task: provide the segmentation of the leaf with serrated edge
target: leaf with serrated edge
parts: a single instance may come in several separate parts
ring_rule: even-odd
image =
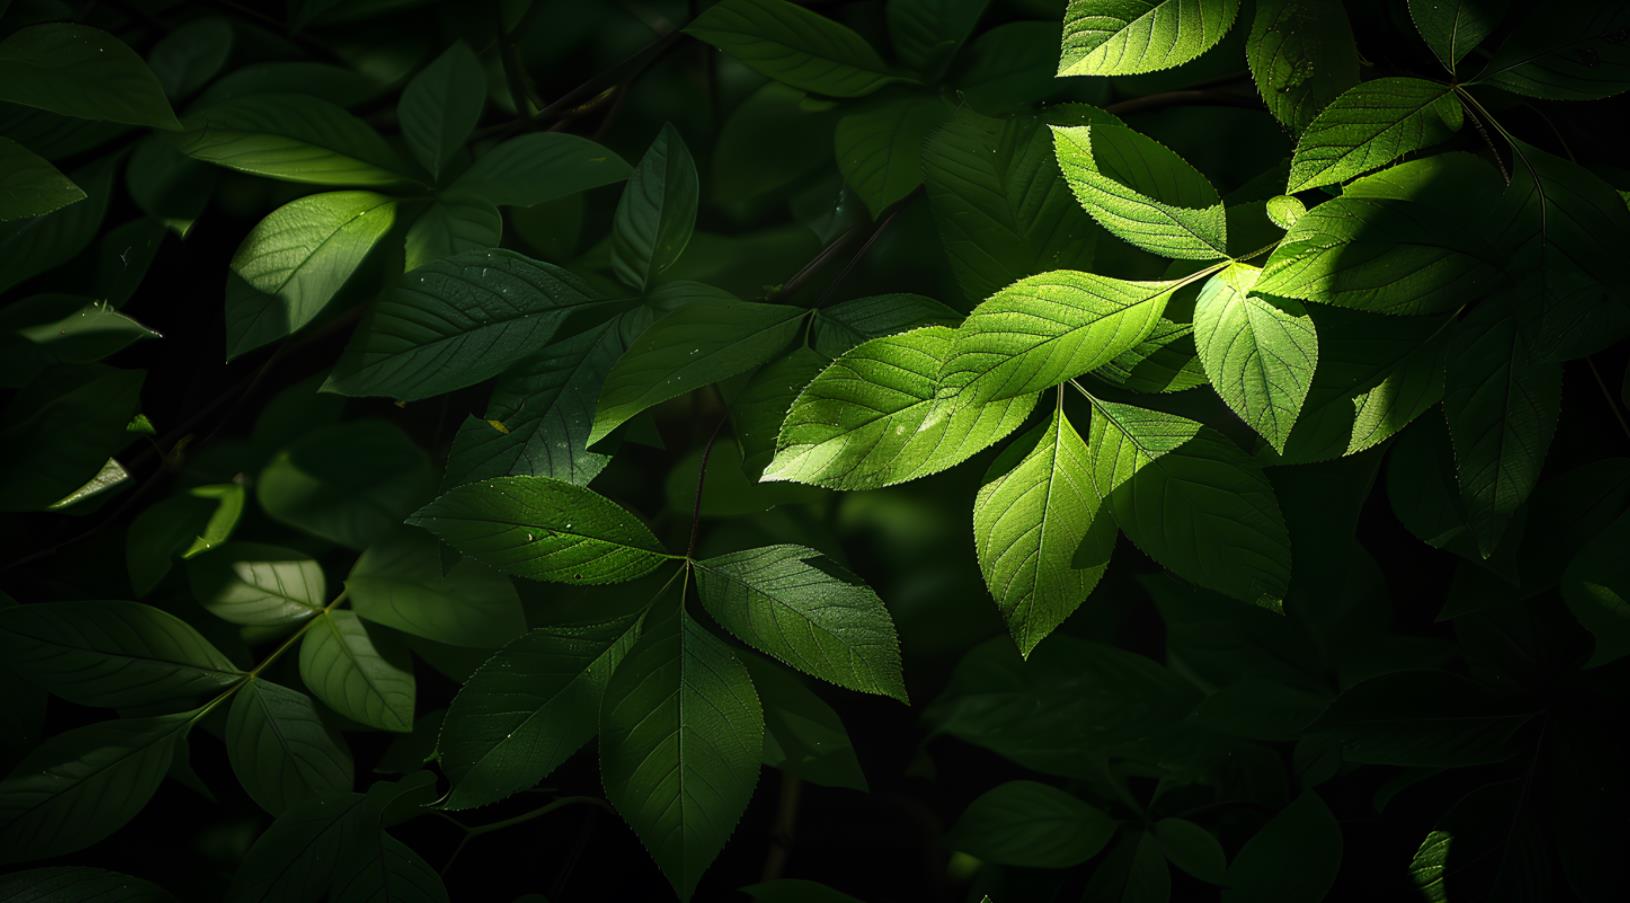
[[[796,545],[773,545],[695,561],[698,597],[715,620],[744,642],[808,674],[854,691],[882,694],[907,702],[894,623],[881,599],[863,581],[814,550]]]
[[[1451,75],[1455,73],[1457,64],[1499,25],[1510,0],[1408,0],[1409,14],[1420,36]]]
[[[1227,234],[1223,202],[1208,180],[1179,156],[1152,139],[1117,124],[1101,123],[1083,126],[1052,126],[1056,154],[1064,178],[1085,210],[1106,230],[1138,247],[1163,256],[1180,259],[1216,260],[1227,256]]]
[[[1382,166],[1412,152],[1446,140],[1461,127],[1464,116],[1459,100],[1448,85],[1413,78],[1393,77],[1361,82],[1332,101],[1307,127],[1294,150],[1286,193],[1294,193],[1341,182]]]
[[[1300,131],[1334,98],[1358,82],[1359,57],[1353,33],[1341,0],[1257,0],[1255,15],[1246,45],[1246,57],[1257,89],[1269,111],[1290,130]]]
[[[1034,404],[1034,395],[978,404],[936,395],[938,376],[950,352],[954,329],[933,326],[868,341],[845,353],[805,387],[792,406],[782,426],[775,455],[761,480],[788,480],[847,490],[884,487],[935,473],[959,463],[1021,426]]]
[[[1234,264],[1213,277],[1202,288],[1195,303],[1194,324],[1196,347],[1210,382],[1229,407],[1276,449],[1282,451],[1310,388],[1318,358],[1317,334],[1312,320],[1297,301],[1267,299],[1250,293],[1261,270],[1247,264]]]
[[[599,727],[601,772],[608,799],[641,839],[682,900],[689,900],[701,875],[724,846],[751,797],[759,772],[764,733],[762,709],[747,671],[726,645],[681,610],[651,622],[612,676],[602,699]]]
[[[536,580],[569,583],[600,584],[626,581],[642,576],[670,558],[647,527],[626,510],[589,489],[547,477],[508,476],[458,486],[412,515],[407,523],[427,529],[466,554],[501,571]]]
[[[1219,42],[1228,31],[1238,13],[1240,0],[1070,0],[1065,10],[1061,57],[1057,72],[1058,76],[1101,76],[1142,74],[1175,67],[1198,57]]]
[[[837,97],[855,97],[867,95],[892,82],[909,80],[892,72],[870,44],[852,29],[787,0],[724,0],[711,6],[684,28],[687,34],[722,50],[749,67],[770,78],[810,92]]]
[[[1059,407],[1032,449],[1014,468],[982,486],[974,502],[973,525],[977,557],[986,582],[1020,652],[1026,656],[1088,597],[1108,567],[1117,532],[1092,485],[1087,447]]]

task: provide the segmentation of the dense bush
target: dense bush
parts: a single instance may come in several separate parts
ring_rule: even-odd
[[[0,508],[6,515],[0,586],[0,900],[475,900],[1045,901],[1598,900],[1622,895],[1630,596],[1630,437],[1623,257],[1630,248],[1620,93],[1630,88],[1630,4],[1488,0],[823,0],[292,1],[288,4],[0,1]]]

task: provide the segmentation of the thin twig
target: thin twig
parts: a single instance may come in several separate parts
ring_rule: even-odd
[[[1592,358],[1587,355],[1584,359],[1608,406],[1627,438],[1630,438],[1630,425],[1613,396],[1612,392],[1599,371]]]
[[[768,882],[780,879],[785,871],[793,844],[801,796],[802,781],[790,771],[782,771],[781,775],[779,800],[769,836],[770,844],[761,874],[761,882]]]
[[[1106,111],[1119,115],[1138,113],[1173,106],[1190,105],[1239,107],[1251,109],[1261,109],[1261,100],[1253,94],[1248,95],[1219,88],[1196,87],[1153,94],[1113,102],[1104,107]],[[1230,78],[1223,84],[1231,84],[1238,80]]]
[[[729,415],[720,417],[705,446],[700,460],[692,514],[689,538],[685,555],[687,562],[693,558],[699,536],[699,530],[703,497],[703,493],[709,460],[717,439]]]
[[[910,202],[923,193],[923,186],[918,186],[911,193],[892,204],[878,220],[865,240],[850,258],[846,265],[826,288],[813,306],[818,308],[827,302],[898,215]]]

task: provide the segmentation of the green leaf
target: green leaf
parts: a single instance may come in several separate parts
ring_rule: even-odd
[[[1298,219],[1269,258],[1256,285],[1256,292],[1393,315],[1416,315],[1451,311],[1486,294],[1498,275],[1500,257],[1484,234],[1486,228],[1466,210],[1465,198],[1499,190],[1492,170],[1465,154],[1443,154],[1399,165],[1351,183],[1341,197],[1320,203]]]
[[[1195,877],[1212,884],[1227,886],[1227,863],[1223,848],[1212,833],[1192,822],[1179,818],[1162,818],[1153,825],[1152,832],[1169,862]]]
[[[1060,85],[1055,79],[1054,49],[1061,44],[1061,21],[1016,21],[997,25],[974,38],[960,54],[955,83],[961,97],[971,109],[986,115],[1000,115],[1032,108],[1053,95]]]
[[[1060,633],[1038,647],[1027,660],[1020,656],[1010,639],[998,637],[974,647],[959,662],[944,691],[924,712],[924,719],[935,728],[1042,773],[1101,780],[1100,758],[1110,756],[1168,765],[1176,749],[1190,741],[1182,736],[1183,722],[1202,697],[1191,682],[1144,656]]]
[[[586,442],[592,446],[638,414],[662,402],[744,372],[775,357],[795,340],[809,310],[787,305],[705,300],[686,305],[656,321],[634,341],[607,375],[598,400],[594,423]]]
[[[404,238],[404,268],[411,271],[438,260],[470,252],[496,247],[501,241],[503,221],[498,209],[484,200],[449,193],[441,196],[416,219]]]
[[[771,204],[786,202],[784,192],[797,190],[809,176],[832,162],[835,106],[809,97],[803,92],[776,82],[766,82],[738,103],[719,128],[709,169],[710,202],[726,209],[736,219],[747,219]],[[772,141],[775,153],[765,153]]]
[[[0,511],[42,510],[78,489],[100,471],[110,456],[126,444],[125,426],[137,412],[144,371],[110,369],[99,365],[63,366],[49,367],[18,391],[0,413]]]
[[[1153,139],[1113,122],[1077,126],[1052,126],[1056,154],[1065,180],[1085,210],[1106,230],[1138,247],[1163,256],[1180,259],[1213,260],[1227,257],[1227,235],[1224,206],[1214,186],[1186,161]]]
[[[599,726],[601,773],[608,799],[641,839],[682,900],[689,900],[702,874],[720,852],[749,801],[759,773],[764,731],[763,712],[747,671],[724,643],[682,611],[652,621],[611,677],[603,696]]]
[[[210,201],[212,190],[219,174],[215,169],[181,154],[171,142],[152,135],[136,143],[125,172],[126,188],[138,208],[161,222],[179,236],[185,238]]]
[[[1171,68],[1193,60],[1218,43],[1228,31],[1239,11],[1239,0],[1221,0],[1212,4],[1203,0],[1070,0],[1064,14],[1062,49],[1057,76],[1104,76],[1141,74]]]
[[[305,694],[256,677],[245,682],[233,697],[226,728],[227,753],[233,770],[246,792],[263,809],[277,817],[300,803],[347,793],[353,784],[353,759],[340,733],[322,717],[313,701]]]
[[[955,326],[960,320],[962,314],[927,296],[905,293],[893,293],[857,298],[816,310],[811,330],[812,348],[825,358],[836,358],[866,340],[905,332],[918,327],[932,325]]]
[[[422,504],[433,492],[433,477],[427,455],[393,424],[379,420],[355,420],[308,432],[280,452],[260,473],[256,493],[261,506],[272,519],[302,531],[354,549],[363,549],[397,529],[406,515]]]
[[[1011,469],[983,485],[974,502],[973,523],[976,552],[985,581],[1021,654],[1026,657],[1086,599],[1106,571],[1115,543],[1115,529],[1091,483],[1087,446],[1059,407],[1025,458]]]
[[[1533,491],[1560,417],[1562,398],[1562,369],[1559,364],[1539,359],[1517,318],[1507,315],[1504,305],[1487,302],[1464,321],[1449,342],[1444,393],[1444,410],[1453,442],[1458,480],[1479,551],[1486,558],[1492,555],[1511,517]]]
[[[785,668],[754,655],[746,655],[741,658],[748,670],[763,707],[766,732],[762,759],[764,764],[819,786],[843,788],[866,792],[868,784],[844,725],[837,713],[801,680]]]
[[[602,305],[587,284],[566,270],[510,251],[497,249],[462,254],[427,264],[405,278],[404,284],[386,291],[354,336],[323,389],[347,395],[386,395],[413,402],[487,380],[536,352],[559,331],[572,315]]]
[[[874,218],[879,217],[888,207],[906,197],[923,181],[922,148],[925,138],[944,124],[953,110],[938,98],[906,97],[882,101],[862,107],[838,120],[834,134],[837,164],[846,182],[863,201]]]
[[[1034,781],[1011,781],[989,790],[970,803],[951,830],[948,844],[987,862],[1030,868],[1064,869],[1079,865],[1096,855],[1114,835],[1118,824],[1102,811],[1057,788]]]
[[[324,576],[320,565],[304,553],[259,543],[231,542],[186,563],[188,575],[195,598],[211,613],[231,623],[260,626],[281,625],[302,621],[320,612],[327,602]]]
[[[79,867],[51,867],[15,872],[0,877],[0,898],[12,903],[65,903],[88,900],[117,900],[121,903],[173,903],[177,899],[153,883],[124,874],[97,868]]]
[[[1469,84],[1488,84],[1519,95],[1555,100],[1594,100],[1614,96],[1630,88],[1630,51],[1624,40],[1624,29],[1630,25],[1630,10],[1612,0],[1586,0],[1563,9],[1529,8],[1487,65]]]
[[[389,231],[395,219],[396,203],[392,198],[370,192],[344,191],[310,195],[280,207],[259,222],[243,241],[232,258],[226,297],[227,350],[229,359],[299,331],[321,313],[367,257],[370,251]]]
[[[1515,702],[1447,671],[1403,671],[1372,678],[1344,691],[1310,730],[1340,740],[1345,762],[1424,767],[1456,767],[1502,761],[1514,754],[1513,736],[1534,714],[1518,708]]]
[[[626,284],[642,291],[652,286],[658,276],[680,257],[693,235],[699,202],[699,178],[694,162],[682,138],[672,124],[665,125],[630,176],[614,216],[611,237],[611,264],[613,273]]]
[[[1293,194],[1326,185],[1337,184],[1394,161],[1407,154],[1444,141],[1460,129],[1464,116],[1460,102],[1448,85],[1413,78],[1392,77],[1363,82],[1342,93],[1309,123],[1294,151],[1286,192]]]
[[[452,486],[496,476],[515,475],[546,476],[585,486],[610,463],[611,455],[587,450],[596,404],[607,373],[627,348],[625,319],[613,319],[602,325],[553,344],[498,379],[484,418],[467,417],[454,439],[448,458],[445,485]]]
[[[778,435],[784,418],[799,394],[830,362],[829,357],[807,347],[797,347],[780,359],[765,365],[751,375],[746,388],[729,400],[732,430],[740,447],[744,473],[747,479],[757,481],[774,455]],[[816,319],[815,331],[819,333],[820,320]]]
[[[772,545],[700,560],[694,563],[698,596],[711,616],[739,639],[806,673],[849,689],[888,696],[907,703],[895,627],[883,602],[863,581],[815,550],[795,545]]]
[[[87,194],[87,199],[39,217],[0,224],[0,292],[5,292],[33,277],[51,270],[71,260],[90,244],[102,222],[109,203],[113,176],[119,158],[111,154],[69,172],[71,179]]]
[[[345,718],[377,729],[406,733],[412,729],[415,689],[411,660],[402,649],[382,635],[373,637],[354,612],[342,610],[323,612],[301,641],[299,655],[299,670],[304,683],[323,703]]]
[[[1184,281],[1136,282],[1065,270],[1028,277],[1002,290],[975,308],[955,332],[939,378],[943,390],[958,392],[965,403],[1011,398],[1046,389],[1098,368],[1139,344],[1157,323],[1172,295]]]
[[[371,837],[380,833],[381,814],[371,798],[352,792],[299,804],[279,816],[246,853],[232,877],[225,899],[234,903],[265,903],[269,901],[316,900],[326,898],[331,886],[364,861],[364,848]]]
[[[459,40],[418,73],[403,91],[397,106],[397,114],[404,140],[421,166],[438,182],[445,167],[461,149],[481,117],[487,94],[486,77],[479,60],[466,44]]]
[[[187,131],[173,138],[176,147],[189,157],[222,167],[274,179],[306,184],[366,187],[399,185],[411,181],[405,164],[371,126],[336,105],[312,96],[296,94],[253,94],[213,104],[186,116]]]
[[[925,74],[936,74],[956,53],[969,36],[988,5],[990,0],[892,0],[884,6],[888,29],[894,51],[906,64]]]
[[[478,158],[474,164],[454,181],[449,191],[481,198],[498,206],[531,207],[626,179],[630,171],[627,163],[610,150],[588,139],[571,134],[550,132],[525,135],[506,140]]]
[[[55,695],[81,705],[124,708],[185,702],[234,684],[243,674],[220,652],[188,624],[163,610],[133,602],[89,601],[25,605],[0,610],[0,652],[13,670]]]
[[[1621,516],[1576,553],[1562,576],[1560,588],[1563,599],[1574,616],[1595,638],[1595,648],[1587,666],[1594,667],[1615,661],[1630,653],[1630,569],[1622,552],[1630,538],[1630,516]]]
[[[86,198],[85,192],[45,160],[9,138],[0,137],[0,223],[45,215]]]
[[[908,80],[892,71],[867,41],[848,27],[786,0],[721,0],[696,17],[684,30],[689,35],[720,49],[765,76],[806,91],[837,97],[865,96],[890,83]]]
[[[843,355],[802,390],[788,414],[778,439],[776,455],[766,469],[762,480],[788,480],[847,490],[881,487],[922,477],[956,465],[1019,427],[1034,405],[1035,395],[973,405],[959,396],[937,397],[937,378],[950,353],[955,330],[935,325],[865,342]]]
[[[1208,383],[1195,349],[1192,323],[1178,321],[1162,316],[1144,340],[1093,371],[1093,375],[1110,383],[1134,391],[1148,393],[1182,392]]]
[[[1229,407],[1277,450],[1282,452],[1312,383],[1318,359],[1318,339],[1314,323],[1300,303],[1290,300],[1272,300],[1251,293],[1261,270],[1246,264],[1233,264],[1206,282],[1195,303],[1194,332],[1197,350],[1211,384]]]
[[[422,903],[447,903],[449,897],[439,872],[410,847],[382,831],[372,831],[363,836],[362,857],[349,872],[336,882],[331,900],[401,900]]]
[[[444,570],[436,540],[418,530],[405,530],[367,549],[353,566],[344,584],[353,609],[363,619],[410,634],[450,645],[494,650],[526,631],[526,619],[511,581],[471,561],[461,561]]]
[[[185,99],[196,92],[217,75],[230,57],[234,41],[233,28],[227,20],[217,17],[206,17],[191,20],[180,26],[166,31],[149,52],[149,65],[170,98],[177,100]]]
[[[1227,903],[1241,903],[1270,899],[1287,903],[1316,903],[1323,900],[1335,882],[1342,858],[1343,842],[1341,828],[1321,799],[1311,791],[1304,792],[1266,824],[1242,849],[1229,869],[1223,899]]]
[[[49,506],[47,510],[57,511],[71,508],[82,503],[88,503],[125,484],[131,479],[129,472],[116,459],[110,458],[99,472],[88,481],[65,497]]]
[[[11,303],[0,315],[0,344],[13,358],[11,375],[22,383],[52,363],[91,363],[104,359],[138,341],[163,336],[103,302],[76,295],[42,294]]]
[[[926,190],[951,271],[966,298],[978,302],[1023,277],[1065,265],[1087,265],[1100,231],[1072,197],[1055,163],[1051,137],[1041,120],[1031,117],[991,118],[964,111],[923,142],[922,161]]]
[[[1266,202],[1266,213],[1270,220],[1275,225],[1282,229],[1289,230],[1307,213],[1307,208],[1299,199],[1289,195],[1277,195]]]
[[[173,757],[192,722],[190,713],[158,717],[101,722],[53,736],[34,748],[0,784],[0,863],[11,864],[62,855],[86,848],[115,832],[144,808],[169,769]]]
[[[1248,602],[1277,607],[1289,587],[1291,539],[1270,483],[1254,462],[1223,436],[1197,422],[1166,413],[1094,400],[1089,444],[1094,485],[1122,531],[1146,553],[1184,579]]]
[[[626,510],[586,488],[547,477],[508,476],[458,486],[412,515],[407,522],[427,529],[457,549],[501,571],[536,580],[567,583],[598,584],[621,582],[643,576],[670,558],[647,527]]]
[[[452,785],[444,805],[449,809],[464,809],[490,804],[533,786],[549,775],[596,734],[599,701],[608,680],[639,635],[639,620],[633,616],[594,624],[550,626],[533,630],[509,643],[472,674],[449,707],[437,745],[440,762]]]
[[[1509,0],[1409,0],[1408,7],[1412,21],[1423,40],[1451,75],[1455,74],[1457,64],[1499,26],[1509,6]]]
[[[1358,83],[1359,56],[1352,30],[1340,0],[1257,0],[1255,15],[1246,45],[1246,56],[1254,82],[1269,112],[1281,123],[1294,132],[1303,130],[1328,103]]]
[[[172,130],[180,128],[158,79],[139,56],[116,37],[98,29],[71,23],[53,23],[20,28],[0,41],[0,100],[77,118]]]
[[[1090,876],[1082,898],[1083,903],[1167,903],[1171,894],[1171,873],[1158,842],[1150,832],[1139,830],[1128,830]]]

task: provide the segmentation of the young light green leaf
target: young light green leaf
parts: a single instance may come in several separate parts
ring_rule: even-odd
[[[188,575],[195,597],[211,613],[231,623],[263,626],[287,624],[304,620],[319,612],[327,602],[324,576],[320,565],[304,553],[259,543],[234,542],[224,544],[210,553],[187,562]]]
[[[407,523],[425,528],[464,553],[501,571],[536,580],[567,583],[598,584],[622,582],[642,576],[673,556],[668,555],[643,523],[608,499],[585,488],[547,477],[507,476],[458,486],[412,515]]]
[[[1231,27],[1240,7],[1239,0],[1070,0],[1065,11],[1061,54],[1057,76],[1107,76],[1140,74],[1171,68],[1193,60],[1218,43]]]
[[[404,268],[409,271],[416,270],[432,262],[453,256],[495,247],[500,244],[503,228],[502,216],[495,206],[480,198],[448,192],[442,194],[416,219],[404,238]]]
[[[671,124],[666,124],[630,176],[614,216],[611,240],[611,263],[614,274],[626,284],[641,291],[651,287],[657,276],[673,264],[683,252],[693,235],[699,200],[699,178],[694,161],[678,132]]]
[[[0,223],[45,215],[86,198],[85,192],[43,158],[9,138],[0,137]]]
[[[1058,170],[1048,129],[1037,117],[1021,116],[998,119],[963,111],[923,142],[922,163],[927,194],[952,273],[967,299],[977,303],[1019,279],[1047,269],[1088,264],[1100,230],[1074,200]]]
[[[1594,636],[1595,644],[1588,666],[1600,666],[1630,655],[1630,568],[1622,551],[1630,541],[1630,516],[1621,516],[1576,553],[1567,566],[1560,583],[1561,594],[1569,609],[1582,626]]]
[[[343,191],[309,195],[278,208],[259,222],[239,246],[232,259],[226,294],[227,359],[290,335],[311,322],[335,296],[394,223],[396,204],[392,198],[371,192]]]
[[[1500,25],[1509,5],[1509,0],[1409,0],[1408,8],[1412,21],[1423,40],[1451,75],[1455,74],[1457,64]]]
[[[442,171],[459,151],[481,117],[487,94],[485,74],[479,60],[466,44],[459,40],[416,75],[403,91],[397,107],[398,118],[404,139],[416,159],[435,181],[440,181]]]
[[[350,792],[353,781],[352,756],[339,732],[323,718],[312,700],[305,694],[256,677],[247,681],[234,695],[226,727],[226,748],[233,771],[249,796],[272,816],[279,816],[297,804]]]
[[[1461,491],[1480,552],[1486,558],[1492,554],[1509,521],[1537,484],[1545,457],[1561,413],[1562,367],[1538,358],[1520,322],[1500,303],[1487,303],[1472,314],[1451,339],[1444,389],[1444,412],[1450,428]]]
[[[1087,598],[1106,570],[1115,544],[1115,527],[1092,486],[1087,446],[1059,408],[1041,432],[1035,446],[1016,466],[982,486],[974,502],[973,523],[976,553],[986,582],[1021,654],[1027,656]]]
[[[99,472],[111,455],[127,443],[125,427],[136,413],[145,372],[91,365],[77,366],[59,365],[44,370],[15,394],[0,414],[0,511],[43,510],[78,489]]]
[[[862,107],[838,120],[834,136],[838,167],[846,182],[863,201],[875,219],[891,205],[910,194],[923,181],[921,146],[926,137],[945,123],[953,110],[938,98],[906,97],[888,100]]]
[[[1227,234],[1224,206],[1216,190],[1202,174],[1160,143],[1116,123],[1099,123],[1082,126],[1052,126],[1056,156],[1065,179],[1084,209],[1106,230],[1142,249],[1176,259],[1216,260],[1227,256]]]
[[[837,97],[857,97],[867,95],[890,83],[908,79],[892,71],[867,41],[850,28],[787,0],[723,0],[710,7],[684,28],[686,33],[720,49],[763,75],[802,90]]]
[[[894,625],[883,602],[862,580],[814,550],[796,545],[773,545],[695,561],[698,598],[716,621],[744,642],[804,672],[846,688],[907,701]]]
[[[86,601],[23,605],[0,610],[0,653],[10,668],[55,695],[81,705],[122,708],[185,702],[234,684],[243,674],[195,629],[162,609],[134,602]]]
[[[339,610],[323,612],[300,643],[299,668],[303,682],[324,704],[346,718],[376,729],[406,733],[412,728],[416,689],[411,660],[405,651],[382,635],[372,635],[354,612]]]
[[[843,788],[866,792],[868,784],[846,729],[838,714],[800,679],[788,670],[759,656],[748,654],[741,658],[750,675],[763,707],[766,728],[763,763],[816,785]]]
[[[365,620],[448,645],[489,649],[496,648],[525,632],[526,622],[519,598],[509,580],[471,561],[461,561],[444,570],[437,542],[419,530],[404,530],[371,547],[355,562],[344,584],[353,610]]]
[[[1246,56],[1254,82],[1266,106],[1278,121],[1294,132],[1302,131],[1327,104],[1358,82],[1359,57],[1352,29],[1340,0],[1257,0],[1255,17],[1246,44]]]
[[[628,617],[596,624],[546,627],[533,630],[509,643],[473,673],[449,707],[437,745],[440,762],[452,785],[444,805],[450,809],[463,809],[490,804],[532,786],[550,774],[595,735],[600,698],[608,680],[639,635],[638,618]]]
[[[843,355],[805,387],[789,411],[778,439],[776,455],[764,472],[763,480],[788,480],[847,490],[882,487],[922,477],[956,465],[1019,427],[1035,404],[1034,395],[976,405],[959,396],[937,397],[938,377],[950,354],[954,330],[933,326],[865,342]]]
[[[1207,281],[1197,297],[1194,315],[1194,333],[1197,350],[1211,384],[1229,407],[1277,450],[1281,452],[1306,399],[1318,360],[1318,339],[1313,321],[1297,301],[1268,299],[1251,293],[1261,270],[1247,264],[1233,264]]]
[[[749,370],[775,357],[795,340],[809,310],[788,305],[704,300],[686,305],[656,321],[633,342],[604,379],[588,444],[594,445],[636,415],[664,401]]]
[[[1584,101],[1612,97],[1630,88],[1630,50],[1624,39],[1625,28],[1630,26],[1630,9],[1614,0],[1590,0],[1561,9],[1530,7],[1482,71],[1469,84],[1488,84],[1519,95],[1546,99]]]
[[[449,454],[444,484],[449,487],[494,476],[517,475],[546,476],[585,486],[610,463],[610,455],[587,450],[596,404],[606,375],[627,348],[627,319],[619,318],[551,345],[507,373],[496,382],[484,419],[468,417],[454,438]]]
[[[82,25],[60,22],[19,28],[0,42],[0,100],[71,117],[172,130],[180,128],[161,85],[147,65],[131,48],[109,33]]]
[[[311,96],[295,94],[253,94],[214,104],[186,116],[187,131],[173,138],[176,147],[189,157],[234,170],[280,180],[308,184],[365,187],[398,185],[411,182],[406,165],[370,126],[338,106]]]
[[[175,753],[192,722],[190,713],[102,722],[58,734],[33,749],[0,784],[0,863],[13,864],[76,852],[111,835],[144,808],[169,769]]]
[[[1158,322],[1172,294],[1183,285],[1182,281],[1134,282],[1061,269],[1026,278],[1002,290],[974,309],[955,332],[939,378],[943,389],[961,393],[959,397],[969,403],[1017,397],[1049,388],[1100,367],[1141,342]]]
[[[305,433],[276,455],[261,472],[257,485],[257,499],[269,517],[310,534],[355,549],[363,549],[399,528],[403,518],[430,497],[434,487],[429,456],[396,426],[383,420],[347,421]]]
[[[601,304],[587,284],[566,270],[510,251],[498,249],[461,254],[432,263],[408,275],[403,284],[386,292],[361,326],[323,388],[344,395],[386,395],[413,402],[487,380],[529,356],[549,341],[571,316]]]
[[[764,733],[763,713],[748,673],[727,646],[681,610],[647,624],[643,634],[611,677],[603,696],[599,723],[601,772],[608,799],[639,836],[682,900],[689,900],[703,872],[720,852],[750,799],[758,777]]]
[[[1272,223],[1282,229],[1289,230],[1307,213],[1307,209],[1303,202],[1291,195],[1277,195],[1266,202],[1266,213]]]
[[[1461,127],[1464,116],[1460,102],[1448,85],[1413,78],[1392,77],[1363,82],[1342,93],[1309,123],[1294,151],[1286,192],[1293,194],[1326,185],[1337,184],[1391,162],[1407,154],[1444,141]]]
[[[449,191],[481,198],[498,206],[531,207],[625,179],[630,171],[627,163],[610,150],[586,138],[566,133],[547,132],[525,135],[507,140],[484,154],[452,184]]]
[[[1053,786],[1021,779],[1002,784],[981,795],[968,805],[949,833],[948,844],[987,862],[1029,868],[1066,869],[1080,864],[1095,856],[1117,832],[1117,823],[1101,810]]]
[[[1291,539],[1272,487],[1257,465],[1229,440],[1197,422],[1166,413],[1094,399],[1089,445],[1094,485],[1122,531],[1146,553],[1184,579],[1248,602],[1277,607],[1289,585]]]

